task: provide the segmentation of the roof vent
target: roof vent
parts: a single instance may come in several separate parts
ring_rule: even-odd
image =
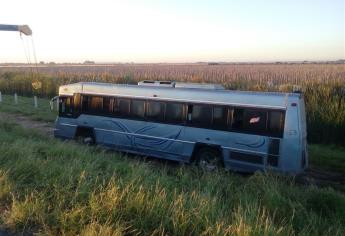
[[[298,85],[293,85],[293,93],[302,93],[302,87]]]
[[[155,82],[156,81],[145,80],[138,83],[149,84],[154,84]]]
[[[139,81],[138,84],[140,86],[154,86],[165,87],[180,88],[199,89],[208,89],[219,90],[223,90],[225,89],[222,85],[218,84],[198,83],[188,83],[184,82],[164,81],[157,81],[149,80]]]
[[[164,85],[170,85],[174,82],[168,81],[159,81],[158,80],[159,84]]]
[[[202,83],[189,83],[179,82],[174,86],[177,88],[183,88],[200,89],[207,89],[218,90],[222,90],[226,89],[220,84],[216,84]]]
[[[138,82],[138,85],[143,86],[151,86],[168,87],[175,87],[175,82],[171,81],[157,81],[149,80],[146,80]]]

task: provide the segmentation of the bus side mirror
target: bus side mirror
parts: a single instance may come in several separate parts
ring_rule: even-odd
[[[56,100],[57,106],[57,112],[59,107],[58,104],[59,98],[60,97],[56,96],[55,97],[51,99],[49,103],[50,103],[50,110],[53,111],[54,109],[54,103]]]

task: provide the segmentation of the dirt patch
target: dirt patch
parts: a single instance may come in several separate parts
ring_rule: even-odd
[[[12,114],[1,112],[0,113],[0,117],[5,120],[16,123],[24,128],[34,129],[41,133],[50,137],[53,137],[54,128],[53,123],[49,122],[41,121],[37,121],[33,120],[28,117],[18,114]]]

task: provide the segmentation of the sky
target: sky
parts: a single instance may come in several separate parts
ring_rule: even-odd
[[[33,32],[33,37],[20,36],[18,32],[0,32],[0,62],[27,62],[25,48],[30,51],[29,55],[33,58],[32,41],[38,61],[51,62],[82,62],[89,60],[99,63],[108,62],[131,62],[140,63],[171,62],[175,63],[209,61],[226,62],[259,62],[315,60],[336,60],[345,58],[345,0],[222,0],[194,0],[147,1],[131,0],[1,0],[0,24],[28,24]]]

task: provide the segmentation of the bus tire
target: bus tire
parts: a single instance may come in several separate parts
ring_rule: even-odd
[[[94,145],[95,143],[94,133],[93,128],[85,127],[78,127],[76,132],[75,139],[78,143],[80,143],[88,145]]]
[[[195,162],[198,167],[205,171],[215,171],[223,167],[223,162],[221,152],[218,148],[211,147],[205,146],[206,147],[202,147],[198,148],[195,154]]]

